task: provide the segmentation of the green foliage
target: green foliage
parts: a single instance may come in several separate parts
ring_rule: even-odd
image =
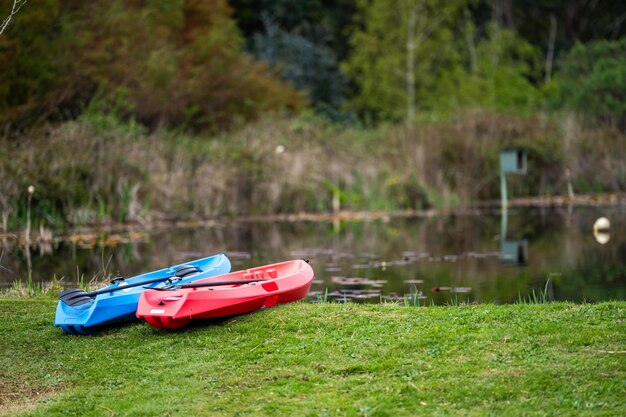
[[[18,229],[26,218],[27,186],[35,185],[31,215],[36,228],[41,221],[49,226],[137,220],[137,216],[165,215],[169,217],[208,218],[220,215],[268,214],[331,211],[338,200],[343,210],[382,210],[447,208],[472,201],[499,198],[498,154],[503,148],[520,147],[528,151],[528,173],[524,177],[509,177],[509,188],[512,196],[558,195],[566,192],[568,182],[573,183],[575,192],[620,192],[626,188],[624,134],[614,130],[594,129],[568,139],[555,121],[487,113],[458,114],[455,122],[423,122],[414,128],[382,126],[375,129],[341,128],[319,118],[275,119],[257,123],[240,130],[210,137],[184,134],[177,130],[163,129],[151,132],[133,120],[123,121],[113,110],[117,105],[108,101],[94,100],[78,121],[31,131],[21,136],[21,140],[0,139],[0,169],[0,216],[7,218],[9,229]],[[117,102],[123,110],[125,101],[122,93]],[[98,111],[102,106],[112,110],[111,114]]]
[[[406,115],[406,106],[408,95],[408,43],[411,39],[415,45],[414,69],[416,102],[419,109],[428,110],[432,105],[432,100],[441,90],[441,81],[455,72],[462,63],[462,59],[454,39],[454,30],[456,18],[464,2],[456,1],[443,3],[432,0],[421,0],[416,2],[405,0],[376,0],[372,1],[360,1],[357,19],[358,29],[354,31],[350,39],[352,53],[342,67],[356,84],[359,90],[351,105],[359,112],[374,120],[402,120]],[[412,13],[416,16],[414,25],[411,30],[409,17]]]
[[[298,88],[306,92],[315,110],[335,121],[344,121],[353,115],[342,111],[342,105],[345,100],[347,77],[340,70],[338,61],[348,54],[344,31],[354,12],[356,0],[230,0],[238,25],[246,37],[249,51],[256,57],[265,61],[280,74],[282,78],[291,82]]]
[[[25,187],[34,184],[33,217],[49,225],[132,219],[139,201],[164,212],[204,217],[219,214],[321,211],[332,209],[333,196],[346,209],[385,209],[442,207],[473,199],[498,197],[497,154],[505,146],[525,147],[529,155],[528,176],[511,182],[512,195],[560,194],[568,182],[579,192],[624,190],[623,133],[608,128],[559,130],[553,119],[536,116],[547,96],[560,95],[560,104],[596,120],[626,127],[626,39],[579,44],[563,60],[556,81],[541,87],[546,49],[545,16],[558,14],[557,52],[564,49],[573,38],[619,37],[623,30],[617,20],[608,35],[572,21],[572,15],[586,21],[585,10],[609,23],[619,6],[590,4],[571,5],[533,1],[530,9],[517,3],[459,0],[440,2],[433,0],[234,0],[235,12],[226,0],[71,1],[45,0],[27,3],[0,39],[0,125],[6,127],[0,154],[0,216],[14,228],[24,221],[26,209]],[[227,134],[213,135],[216,131],[239,126],[268,112],[297,111],[307,105],[305,94],[278,80],[274,71],[308,93],[314,109],[340,118],[358,112],[365,121],[421,120],[421,129],[410,130],[382,125],[374,129],[332,127],[307,113],[287,122],[270,119]],[[247,40],[252,51],[275,67],[271,69],[242,52]],[[513,25],[513,16],[529,16],[543,34],[533,33],[526,20]],[[209,131],[212,136],[180,134],[186,130]],[[53,122],[39,130],[29,128],[47,120]],[[287,152],[279,155],[275,146],[287,146]],[[454,116],[454,123],[439,123]],[[342,60],[343,75],[336,61]]]
[[[412,2],[399,0],[391,2],[386,1],[360,2],[361,27],[351,37],[353,52],[343,67],[360,88],[352,103],[359,112],[371,115],[374,119],[399,120],[407,117],[407,102],[414,87],[416,111],[424,116],[430,114],[453,114],[460,109],[470,107],[529,114],[538,108],[543,98],[533,81],[541,77],[539,50],[511,31],[502,28],[496,23],[486,24],[483,35],[468,19],[468,3],[463,1],[441,3],[425,1]],[[415,51],[412,64],[410,50],[413,46]],[[416,17],[413,23],[410,16],[416,11]],[[411,76],[415,81],[411,88]]]
[[[298,111],[311,101],[314,109],[336,121],[354,121],[355,111],[363,121],[439,120],[471,107],[527,115],[543,109],[546,99],[559,95],[558,105],[583,113],[591,120],[624,125],[624,27],[620,2],[509,1],[459,0],[444,2],[429,0],[220,0],[76,1],[40,0],[23,7],[0,39],[0,124],[21,130],[44,121],[75,119],[96,101],[99,107],[124,95],[125,106],[116,110],[118,118],[136,121],[153,129],[164,124],[179,129],[218,131],[253,120],[267,112]],[[562,66],[554,71],[559,82],[545,83],[544,69],[549,49],[558,57],[566,54]],[[0,9],[9,9],[10,1],[0,0]],[[262,62],[243,53],[244,47]],[[585,42],[566,53],[576,41]],[[554,43],[549,42],[551,30],[555,29]]]
[[[269,18],[265,22],[265,33],[255,33],[253,38],[252,49],[255,56],[266,61],[280,72],[282,78],[293,82],[295,86],[307,92],[311,101],[319,112],[337,120],[345,119],[346,116],[340,113],[340,108],[345,98],[345,77],[339,70],[339,64],[335,52],[323,43],[317,43],[298,33],[287,32]]]
[[[0,39],[0,126],[28,116],[35,118],[42,116],[31,114],[36,109],[45,116],[50,114],[50,107],[41,104],[55,101],[49,91],[57,85],[62,72],[58,59],[65,56],[62,46],[57,43],[51,41],[50,37],[42,34],[42,28],[52,28],[60,15],[60,6],[58,0],[47,0],[34,3],[28,3],[28,7],[22,7],[19,13],[19,18],[14,18]],[[3,2],[2,13],[2,20],[6,11],[11,8]]]
[[[345,31],[351,21],[356,8],[357,0],[231,0],[230,3],[235,10],[235,17],[241,30],[249,41],[253,41],[255,36],[265,33],[267,19],[271,20],[283,31],[297,36],[301,36],[318,46],[331,49],[341,59],[345,58],[349,52],[348,44]]]
[[[626,38],[616,41],[598,41],[586,44],[578,44],[563,58],[561,71],[558,79],[561,102],[563,106],[577,111],[597,121],[615,123],[626,130]]]
[[[304,103],[303,97],[288,85],[277,80],[263,65],[242,54],[243,39],[237,28],[226,0],[212,1],[151,1],[143,3],[121,1],[63,2],[48,0],[24,7],[17,24],[10,26],[8,37],[0,39],[0,62],[0,122],[29,124],[48,118],[75,118],[94,99],[115,102],[122,91],[127,102],[121,114],[153,127],[164,124],[201,130],[227,127],[239,122],[253,119],[263,112],[301,108]]]
[[[533,288],[532,293],[524,297],[520,293],[518,296],[518,304],[545,304],[550,301],[549,298],[549,293],[548,289],[550,284],[550,278],[548,278],[544,287],[544,288],[539,290],[539,294],[537,294]]]
[[[459,80],[454,85],[454,89],[444,98],[449,102],[442,105],[453,104],[457,107],[476,107],[508,112],[530,114],[537,110],[542,100],[540,91],[530,80],[540,78],[539,63],[539,51],[512,31],[503,29],[492,24],[489,28],[489,36],[479,42],[476,46],[474,67],[466,71],[459,71]]]
[[[428,190],[424,184],[420,182],[414,174],[409,174],[409,176],[404,178],[399,176],[390,176],[387,180],[386,187],[387,185],[390,200],[395,201],[400,207],[409,208],[417,210],[421,210],[430,208],[434,205]]]

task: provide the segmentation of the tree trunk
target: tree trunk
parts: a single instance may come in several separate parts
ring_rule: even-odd
[[[550,29],[549,36],[548,51],[546,59],[545,76],[545,82],[546,84],[551,81],[551,77],[554,55],[554,50],[556,37],[557,23],[555,16],[552,13],[550,16]]]
[[[406,48],[407,52],[406,59],[406,79],[407,101],[407,124],[411,126],[414,122],[415,112],[415,59],[416,41],[415,37],[417,12],[416,5],[412,2],[409,14],[409,19],[407,29],[407,39]]]
[[[469,13],[466,9],[465,11],[465,16],[466,30],[465,30],[468,49],[470,60],[470,68],[472,74],[476,74],[478,70],[475,42],[475,33]]]

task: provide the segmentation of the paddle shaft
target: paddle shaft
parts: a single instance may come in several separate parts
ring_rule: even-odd
[[[176,287],[176,289],[189,288],[194,288],[207,287],[218,286],[229,285],[244,284],[262,281],[265,281],[265,279],[250,279],[248,280],[238,280],[216,281],[203,283],[199,283],[195,284],[194,283],[184,284]]]
[[[106,287],[102,289],[90,292],[86,292],[79,289],[69,289],[64,291],[59,294],[59,299],[64,303],[72,307],[85,304],[95,299],[96,296],[100,294],[111,293],[116,291],[145,285],[168,280],[172,278],[177,278],[181,279],[190,274],[203,272],[195,266],[187,266],[181,267],[172,275],[150,279],[124,285],[119,284],[114,287]]]
[[[91,296],[95,296],[97,295],[124,289],[131,288],[144,285],[162,281],[175,277],[172,274],[171,276],[167,276],[143,281],[121,286],[119,285],[113,288],[105,288],[98,290],[86,293],[86,295]]]

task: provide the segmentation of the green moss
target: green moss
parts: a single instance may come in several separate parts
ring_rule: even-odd
[[[92,337],[71,337],[52,327],[55,302],[48,300],[0,300],[0,348],[4,353],[0,359],[2,391],[14,395],[4,410],[31,415],[288,415],[379,416],[416,415],[625,415],[624,399],[626,323],[626,302],[594,304],[492,305],[418,308],[388,305],[291,304],[219,321],[200,322],[179,332],[156,331],[143,322],[112,329]]]

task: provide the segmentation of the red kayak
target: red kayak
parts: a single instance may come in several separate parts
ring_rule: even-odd
[[[162,288],[158,290],[147,290],[142,293],[138,305],[136,316],[144,319],[155,328],[178,328],[187,324],[193,319],[209,318],[246,313],[280,304],[296,301],[306,297],[314,277],[313,270],[305,260],[294,260],[245,270],[198,280],[182,285]]]

